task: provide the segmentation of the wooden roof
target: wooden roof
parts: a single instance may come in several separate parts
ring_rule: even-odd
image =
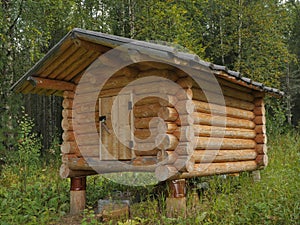
[[[265,86],[263,84],[242,76],[239,72],[229,70],[224,66],[216,65],[202,60],[196,55],[178,51],[175,48],[158,44],[130,39],[122,37],[100,33],[76,28],[71,31],[58,43],[39,61],[23,76],[13,85],[11,89],[16,92],[52,95],[61,95],[64,90],[72,90],[77,83],[84,71],[102,54],[113,48],[130,43],[132,48],[142,54],[150,55],[152,57],[166,63],[173,63],[174,65],[187,66],[195,69],[209,71],[216,76],[255,90],[266,92],[276,95],[281,95],[285,94],[277,89]],[[43,81],[47,81],[47,85],[43,85]]]

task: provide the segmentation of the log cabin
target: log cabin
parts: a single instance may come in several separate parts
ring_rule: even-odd
[[[168,181],[171,191],[167,204],[182,207],[185,196],[184,180],[188,178],[221,174],[230,174],[245,171],[257,171],[268,165],[264,95],[282,96],[283,92],[242,76],[239,72],[232,71],[224,66],[216,65],[202,60],[196,55],[181,51],[175,47],[125,38],[76,28],[70,32],[58,43],[19,80],[13,85],[12,90],[23,94],[56,95],[62,97],[62,142],[61,146],[62,162],[59,176],[71,179],[71,213],[78,213],[85,208],[85,189],[87,176],[97,174],[125,172],[149,172],[154,173],[158,181]]]

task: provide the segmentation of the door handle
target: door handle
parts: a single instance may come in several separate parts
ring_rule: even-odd
[[[102,126],[110,135],[111,133],[111,132],[106,123],[106,116],[101,116],[100,115],[99,120],[101,124],[101,128]]]

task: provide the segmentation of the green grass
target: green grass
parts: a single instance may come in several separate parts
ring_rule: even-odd
[[[269,139],[269,165],[261,173],[261,182],[253,182],[250,173],[243,173],[238,177],[228,177],[224,179],[219,176],[193,179],[189,180],[190,190],[195,182],[208,182],[210,188],[200,194],[198,203],[194,204],[191,197],[188,198],[188,214],[187,218],[170,219],[166,217],[164,195],[154,187],[129,187],[116,184],[100,176],[88,177],[88,207],[92,208],[98,199],[111,197],[114,190],[129,191],[135,195],[139,194],[142,202],[131,205],[131,219],[115,222],[109,221],[104,224],[299,224],[300,218],[300,141],[299,134],[289,130],[282,134],[273,134]],[[69,209],[69,182],[59,178],[58,173],[59,162],[55,162],[53,167],[48,164],[41,165],[34,171],[27,175],[27,187],[25,192],[22,188],[22,181],[17,165],[8,165],[2,170],[0,184],[0,224],[60,224],[61,217],[67,214]],[[87,211],[79,220],[84,224],[99,224],[91,212]]]

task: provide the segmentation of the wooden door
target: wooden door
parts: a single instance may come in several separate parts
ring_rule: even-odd
[[[108,97],[104,97],[99,99],[99,109],[100,131],[100,136],[101,140],[100,145],[100,160],[131,160],[133,156],[133,132],[131,132],[133,128],[132,98],[132,94],[123,94],[118,96]]]

